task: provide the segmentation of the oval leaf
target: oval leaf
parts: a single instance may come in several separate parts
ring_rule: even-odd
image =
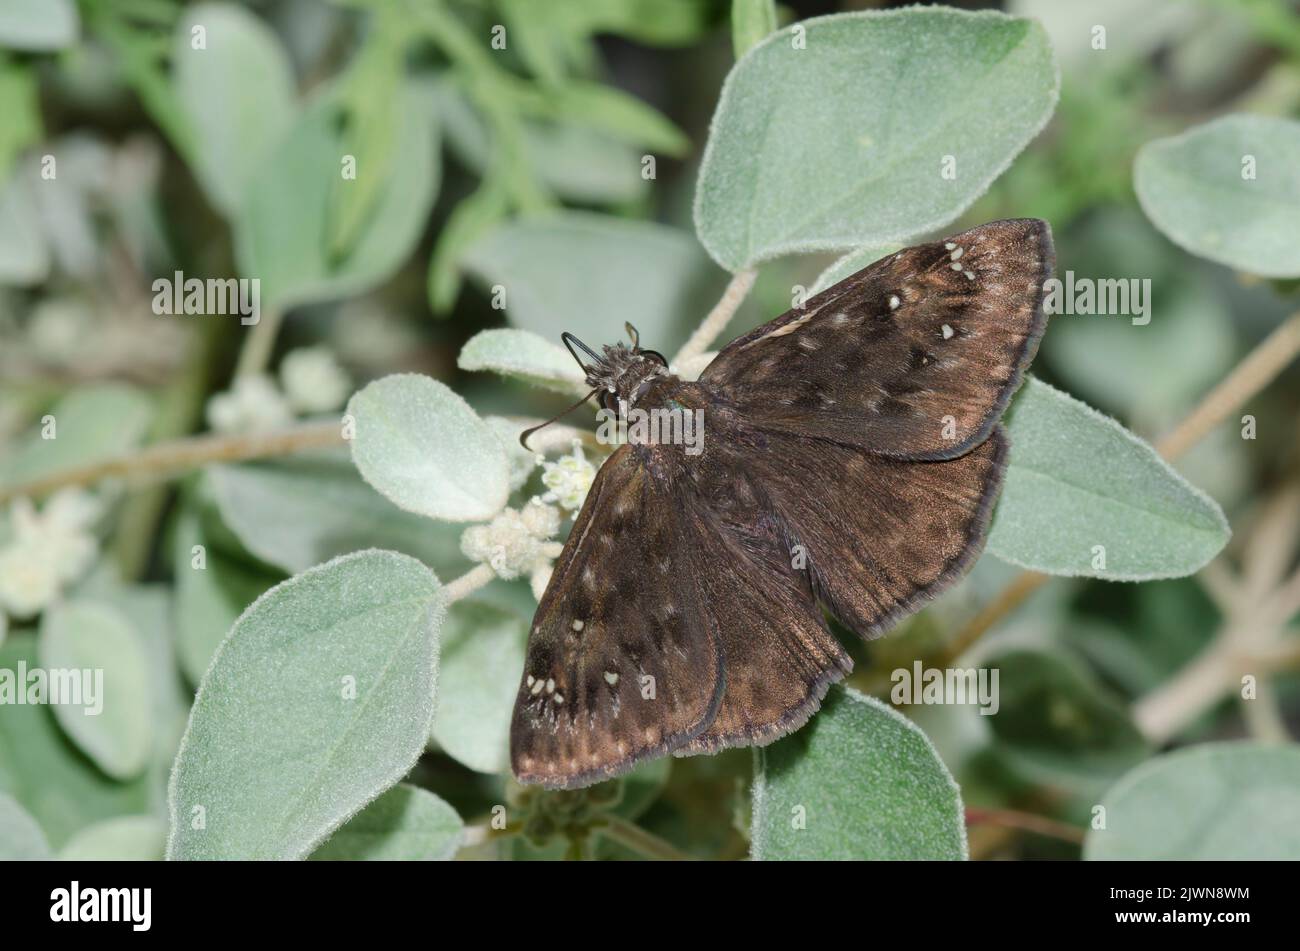
[[[1150,142],[1139,151],[1135,164],[1135,188],[1144,212],[1166,236],[1192,253],[1249,273],[1272,277],[1300,277],[1300,121],[1263,116],[1229,115],[1194,128],[1180,135]]]
[[[519,673],[523,667],[528,622],[515,613],[473,601],[457,603],[450,609],[442,654],[442,691],[432,736],[450,756],[469,768],[486,773],[504,773],[509,771],[509,732]]]
[[[296,109],[294,79],[288,57],[275,34],[256,15],[234,4],[206,3],[190,8],[178,24],[172,55],[177,96],[195,133],[194,172],[215,207],[229,216],[238,210],[250,180],[293,122]],[[193,49],[192,29],[201,25],[205,32],[205,48]]]
[[[415,86],[406,87],[396,101],[402,117],[397,146],[387,167],[357,167],[355,180],[342,178],[342,161],[349,152],[338,126],[338,104],[326,96],[310,106],[250,181],[235,227],[235,245],[241,275],[261,280],[261,307],[277,308],[357,294],[378,284],[396,271],[419,240],[437,188],[439,173],[430,95]],[[364,226],[341,254],[335,245],[335,235],[342,219],[332,214],[336,189],[356,184],[363,175],[386,177]]]
[[[584,375],[574,359],[564,348],[528,331],[512,329],[492,329],[479,332],[465,344],[458,357],[458,366],[462,369],[472,371],[488,370],[532,384],[568,394],[583,388]]]
[[[1050,574],[1134,581],[1184,576],[1196,572],[1223,548],[1231,533],[1219,505],[1189,484],[1148,445],[1111,419],[1036,379],[1029,378],[1007,417],[1012,449],[1004,486],[988,537],[988,550],[1008,562]]]
[[[758,749],[753,795],[752,855],[754,859],[963,859],[967,856],[964,813],[959,789],[926,736],[915,724],[877,700],[836,686],[827,696],[822,709],[806,727],[766,748]]]
[[[812,19],[779,31],[757,45],[738,62],[724,83],[701,168],[695,203],[696,231],[714,259],[733,272],[785,253],[888,243],[940,227],[953,220],[978,197],[1047,122],[1057,99],[1058,75],[1046,34],[1037,23],[996,13],[914,8],[895,11],[842,14]]]
[[[59,723],[72,740],[107,774],[122,781],[137,775],[146,767],[153,745],[152,693],[149,661],[141,637],[120,612],[106,604],[88,600],[60,602],[46,610],[42,616],[39,639],[40,662],[48,673],[51,707]],[[56,680],[65,699],[53,703]]]
[[[169,859],[284,859],[305,857],[330,833],[409,770],[424,747],[432,721],[438,657],[438,633],[445,607],[439,581],[417,560],[393,552],[368,551],[342,557],[298,575],[268,591],[241,616],[217,652],[199,690],[169,785],[170,826]]]
[[[7,0],[0,8],[0,47],[28,51],[48,51],[63,48],[76,41],[79,30],[79,16],[74,0]]]
[[[396,374],[372,382],[352,397],[346,411],[355,421],[355,437],[351,440],[352,458],[364,480],[399,507],[422,515],[453,521],[489,520],[505,505],[509,490],[507,460],[501,444],[489,426],[452,389],[428,377],[414,374]]]
[[[382,795],[342,827],[311,856],[312,860],[333,861],[449,860],[453,857],[462,840],[464,825],[454,809],[439,797],[421,788],[402,783]]]
[[[1300,750],[1296,747],[1239,742],[1205,744],[1174,752],[1146,762],[1121,779],[1103,798],[1107,828],[1089,830],[1083,857],[1093,860],[1300,860]]]
[[[593,347],[623,337],[623,320],[635,325],[645,346],[667,351],[685,335],[683,320],[704,312],[712,297],[713,272],[695,240],[688,233],[659,224],[570,211],[500,225],[469,248],[462,264],[485,288],[504,287],[506,312],[512,324],[554,341],[562,331],[570,331]]]
[[[379,547],[418,557],[437,571],[467,564],[459,549],[459,532],[451,526],[434,526],[425,518],[400,510],[364,482],[345,453],[330,452],[241,465],[212,467],[208,473],[213,499],[223,522],[255,557],[292,574],[339,555],[365,548]]]
[[[50,848],[44,834],[36,822],[13,797],[0,792],[0,861],[47,860],[52,857]]]
[[[151,815],[117,817],[100,822],[79,831],[60,851],[58,856],[62,861],[159,861],[163,858],[166,839],[166,823]]]

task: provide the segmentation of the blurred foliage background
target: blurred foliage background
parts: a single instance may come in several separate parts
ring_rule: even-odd
[[[569,329],[593,344],[618,338],[626,315],[585,308],[590,283],[616,282],[649,347],[672,352],[717,298],[727,278],[692,238],[691,204],[701,150],[723,78],[734,62],[729,3],[700,0],[470,0],[442,3],[280,0],[205,8],[159,0],[6,0],[0,3],[0,489],[191,433],[252,433],[338,410],[354,388],[383,374],[413,370],[447,382],[480,412],[544,417],[565,407],[565,397],[456,366],[462,344],[507,319],[492,303],[492,274],[515,267],[528,278],[509,320],[553,340]],[[1064,3],[1014,0],[1000,9],[1041,19],[1054,42],[1064,81],[1052,122],[952,230],[1000,217],[1044,217],[1054,227],[1060,272],[1152,279],[1153,321],[1057,317],[1034,371],[1152,440],[1164,433],[1295,307],[1294,282],[1254,280],[1179,249],[1146,219],[1133,194],[1133,159],[1142,144],[1229,112],[1300,117],[1300,14],[1283,0]],[[1240,622],[1250,604],[1293,578],[1300,524],[1296,367],[1250,402],[1255,439],[1230,420],[1179,462],[1180,471],[1224,506],[1236,534],[1227,552],[1196,578],[1134,584],[1056,578],[979,643],[978,662],[1024,671],[992,719],[953,706],[910,709],[963,787],[974,857],[1077,857],[1093,804],[1122,774],[1164,748],[1214,739],[1286,740],[1300,730],[1300,682],[1286,657],[1252,704],[1217,689],[1164,732],[1143,729],[1137,710]],[[349,537],[284,546],[275,519],[295,490],[291,471],[281,494],[239,480],[249,467],[212,467],[179,480],[102,486],[89,509],[62,513],[67,545],[59,571],[5,562],[6,664],[28,656],[43,608],[90,590],[131,621],[150,670],[152,749],[89,758],[44,709],[0,707],[0,787],[25,806],[56,850],[94,830],[86,853],[160,855],[162,787],[198,678],[235,615],[271,584],[352,545]],[[751,753],[651,763],[623,783],[618,813],[699,856],[744,856]],[[960,588],[880,642],[854,646],[856,687],[887,697],[881,674],[930,654],[1017,572],[987,557]],[[262,276],[262,320],[253,328],[231,317],[154,315],[152,281],[178,272],[197,277]],[[470,822],[509,796],[501,776],[451,740],[432,743],[410,781],[436,791]],[[806,254],[765,264],[728,337],[787,310],[794,285],[809,285],[834,256]],[[519,246],[500,226],[563,207],[591,212],[590,231]],[[177,58],[192,22],[232,22],[245,46],[201,67]],[[456,529],[394,527],[444,579],[466,570]],[[609,260],[578,276],[564,269],[576,253],[593,262],[621,221],[662,223],[633,260]],[[314,148],[386,170],[358,189],[339,189],[305,169]],[[355,499],[355,472],[329,454],[303,462],[323,500]],[[475,611],[532,614],[526,583],[491,586]],[[559,857],[572,846],[515,839],[469,852]],[[1110,55],[1091,58],[1073,37],[1093,22],[1107,24]],[[782,4],[782,22],[871,3]],[[202,582],[184,567],[201,541],[210,560]],[[506,24],[512,42],[496,56],[486,46],[494,24]],[[58,192],[39,187],[45,155],[57,157]],[[462,662],[466,677],[488,678],[490,655]],[[38,436],[47,412],[59,421],[57,443]],[[22,514],[9,511],[0,538],[11,542]],[[602,841],[600,855],[627,856],[626,846]]]

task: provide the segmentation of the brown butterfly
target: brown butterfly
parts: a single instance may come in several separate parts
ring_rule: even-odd
[[[606,408],[702,412],[707,434],[694,455],[678,444],[634,440],[618,447],[600,468],[535,614],[511,727],[511,763],[519,781],[566,789],[624,773],[645,758],[765,744],[802,726],[816,710],[829,685],[849,673],[853,663],[827,627],[822,607],[864,638],[875,637],[953,583],[979,554],[1006,464],[1008,440],[998,421],[1036,350],[1046,322],[1042,297],[1055,259],[1049,226],[1038,219],[1001,220],[887,256],[726,346],[693,383],[674,376],[659,353],[619,343],[597,355],[569,335],[594,360],[583,368]]]

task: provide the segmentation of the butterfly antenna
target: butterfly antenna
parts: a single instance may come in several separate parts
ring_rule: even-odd
[[[526,430],[520,434],[519,440],[522,447],[527,451],[531,451],[527,441],[533,434],[541,429],[554,423],[585,403],[600,390],[594,389],[577,402],[549,420]]]
[[[569,332],[563,332],[561,336],[563,342],[570,353],[578,363],[585,371],[587,368],[582,359],[574,349],[575,344],[596,362],[601,362],[602,358],[578,338]]]
[[[639,331],[629,322],[625,322],[625,328],[634,348],[639,348]]]

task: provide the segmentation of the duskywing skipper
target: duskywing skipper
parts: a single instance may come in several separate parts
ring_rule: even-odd
[[[645,758],[767,743],[802,726],[818,707],[829,685],[850,673],[852,661],[826,627],[822,607],[865,638],[875,637],[953,583],[979,554],[1004,471],[1009,443],[998,421],[1033,356],[1045,326],[1043,299],[1054,256],[1049,226],[1038,219],[1001,220],[888,256],[726,346],[695,382],[682,381],[655,352],[616,343],[583,368],[606,409],[701,413],[708,435],[695,455],[670,442],[632,439],[602,464],[558,561],[533,623],[511,727],[511,763],[519,781],[563,788],[583,786],[624,772]]]

